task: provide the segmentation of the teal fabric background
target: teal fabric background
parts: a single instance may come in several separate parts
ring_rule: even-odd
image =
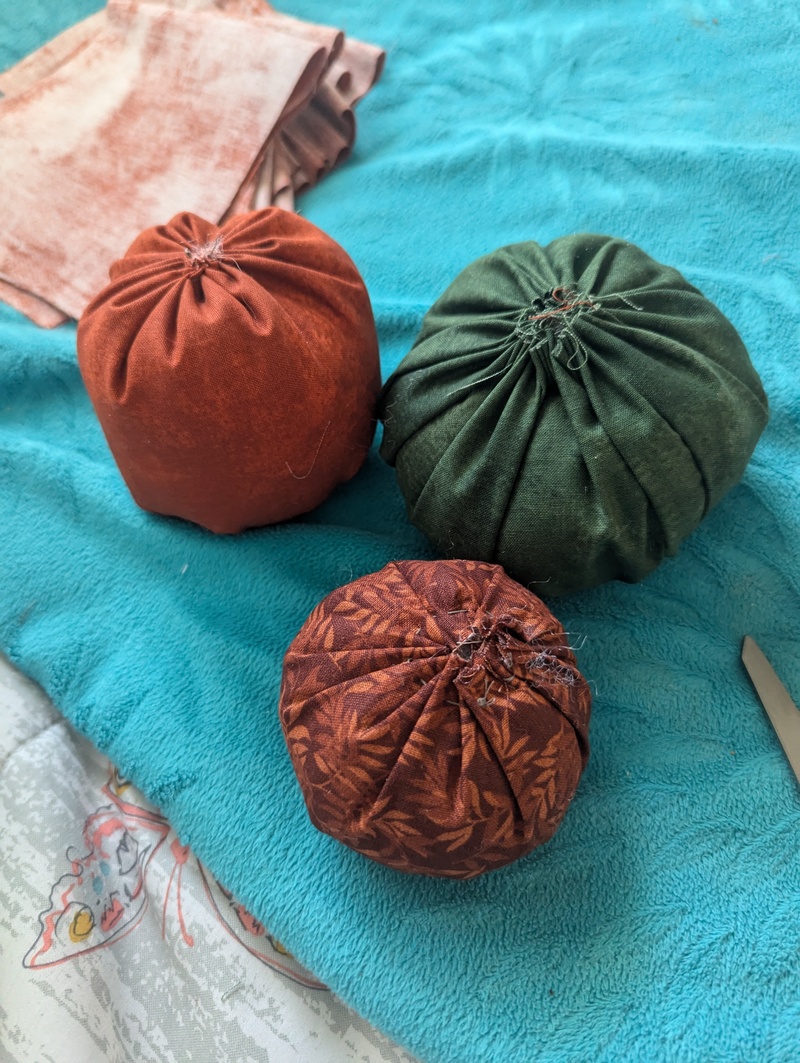
[[[184,841],[286,945],[357,1009],[429,1063],[522,1063],[595,1060],[796,1061],[800,1015],[800,794],[738,659],[741,636],[754,635],[800,701],[800,369],[800,165],[800,13],[794,0],[486,2],[344,0],[337,10],[319,0],[297,0],[293,14],[342,26],[389,49],[386,76],[360,109],[360,136],[352,160],[300,203],[303,213],[344,245],[362,271],[375,304],[386,376],[409,347],[427,307],[470,260],[503,244],[584,230],[619,235],[679,270],[720,306],[742,335],[770,398],[771,420],[744,478],[680,550],[640,586],[615,584],[553,603],[574,639],[587,636],[578,661],[596,688],[590,763],[568,816],[553,842],[513,866],[468,883],[410,878],[368,862],[310,827],[280,734],[276,703],[282,654],[312,606],[333,587],[396,558],[431,555],[407,521],[393,472],[374,453],[359,476],[307,519],[227,540],[137,511],[122,484],[86,398],[76,367],[74,326],[43,333],[9,310],[0,309],[0,645],[170,817]],[[2,6],[0,63],[9,64],[97,5],[66,0]]]

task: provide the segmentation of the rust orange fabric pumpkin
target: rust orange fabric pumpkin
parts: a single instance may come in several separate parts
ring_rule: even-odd
[[[221,534],[279,521],[311,510],[360,468],[373,436],[375,402],[380,382],[377,340],[368,293],[355,265],[335,241],[302,217],[277,207],[236,216],[219,227],[186,212],[140,235],[110,271],[111,282],[87,307],[78,328],[78,359],[86,386],[113,454],[136,502],[149,511],[188,519]]]
[[[589,686],[579,671],[562,626],[538,598],[506,575],[500,566],[471,561],[395,562],[330,594],[313,611],[288,650],[284,661],[280,714],[287,745],[313,822],[319,829],[373,859],[401,871],[468,879],[520,857],[551,838],[570,804],[588,756]]]

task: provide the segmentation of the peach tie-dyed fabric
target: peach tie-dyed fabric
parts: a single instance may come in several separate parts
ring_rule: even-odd
[[[587,758],[591,695],[561,625],[539,598],[507,576],[500,566],[465,560],[399,561],[332,592],[313,611],[285,654],[279,712],[289,751],[314,826],[368,857],[398,870],[465,880],[512,862],[552,837],[573,798]]]
[[[0,138],[0,195],[5,208],[0,240],[0,297],[45,328],[79,315],[108,280],[108,269],[141,231],[186,210],[220,222],[237,213],[274,204],[292,210],[296,194],[315,183],[347,154],[355,140],[354,104],[371,88],[381,71],[384,54],[379,48],[346,38],[337,28],[306,23],[277,12],[260,0],[110,0],[104,10],[74,26],[0,76]]]

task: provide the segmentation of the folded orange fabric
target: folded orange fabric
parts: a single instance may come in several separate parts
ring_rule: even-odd
[[[316,182],[349,151],[356,133],[352,108],[379,76],[384,56],[380,49],[345,38],[338,29],[305,23],[276,12],[260,0],[110,0],[104,10],[76,25],[0,77],[0,138],[0,193],[5,209],[0,241],[0,297],[47,328],[80,314],[107,279],[108,264],[121,256],[139,232],[184,209],[218,222],[236,213],[275,203],[291,209],[295,193]]]
[[[90,303],[78,326],[78,359],[86,386],[117,463],[137,503],[145,509],[190,520],[220,534],[283,520],[314,508],[340,483],[354,476],[364,460],[374,432],[374,410],[380,379],[377,339],[368,294],[355,265],[335,241],[302,217],[277,207],[233,217],[220,228],[187,212],[141,234],[111,270],[111,283]]]

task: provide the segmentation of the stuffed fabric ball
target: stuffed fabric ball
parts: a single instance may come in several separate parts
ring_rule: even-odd
[[[589,588],[610,579],[639,581],[669,555],[740,478],[768,418],[767,398],[740,337],[727,318],[676,270],[656,262],[636,246],[610,237],[581,234],[557,239],[544,248],[531,241],[505,247],[467,266],[429,311],[413,347],[384,387],[378,412],[385,425],[381,454],[396,470],[410,518],[446,556],[467,556],[501,563],[513,577],[547,595]]]
[[[509,863],[552,837],[573,797],[588,756],[589,689],[577,666],[563,628],[538,598],[509,578],[499,566],[470,561],[397,562],[334,591],[315,608],[284,657],[280,715],[288,749],[314,825],[369,858],[401,871],[466,879]]]
[[[368,293],[354,264],[342,248],[318,228],[294,213],[271,208],[234,217],[220,227],[187,213],[141,234],[110,271],[111,283],[89,304],[78,326],[78,357],[85,384],[115,459],[136,502],[146,510],[190,520],[220,534],[281,521],[314,508],[361,467],[374,431],[375,402],[380,382],[377,341]]]

